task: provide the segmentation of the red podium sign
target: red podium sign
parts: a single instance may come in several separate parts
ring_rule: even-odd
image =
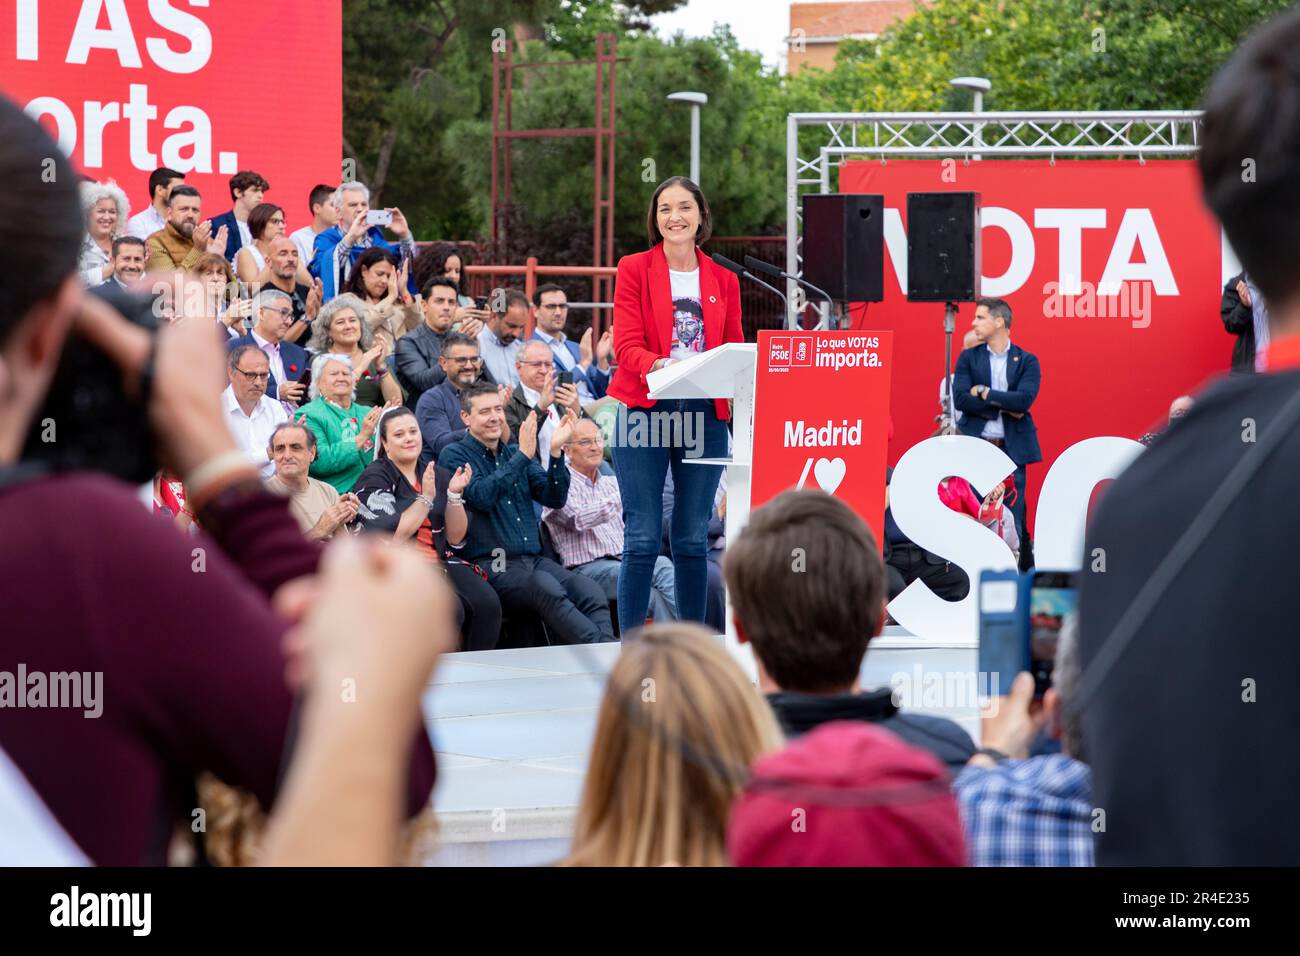
[[[784,490],[800,487],[819,487],[850,505],[870,526],[878,542],[882,542],[889,420],[892,332],[872,331],[783,332],[759,331],[754,413],[751,506],[755,510]]]

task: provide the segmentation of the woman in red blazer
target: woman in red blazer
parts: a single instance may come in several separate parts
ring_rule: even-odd
[[[613,456],[624,508],[625,540],[618,585],[618,614],[623,634],[644,623],[649,603],[654,564],[660,552],[665,476],[671,470],[674,492],[670,537],[675,575],[677,612],[681,619],[703,621],[707,588],[707,530],[722,467],[690,463],[691,459],[727,457],[729,409],[725,400],[692,399],[650,400],[646,376],[670,363],[686,360],[720,344],[743,341],[738,279],[697,248],[711,233],[711,219],[706,199],[694,181],[673,176],[655,188],[646,222],[651,249],[619,260],[615,285],[613,333],[617,367],[607,392],[622,402],[613,443]]]

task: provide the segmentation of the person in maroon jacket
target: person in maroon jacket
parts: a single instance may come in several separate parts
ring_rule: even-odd
[[[707,530],[722,467],[689,462],[692,458],[716,459],[728,457],[726,400],[692,399],[654,400],[649,397],[648,375],[674,362],[686,361],[722,344],[743,341],[738,279],[697,248],[711,233],[711,214],[700,188],[688,178],[676,176],[663,181],[653,193],[647,218],[649,250],[624,257],[618,262],[613,311],[613,340],[618,363],[607,393],[622,402],[611,447],[625,513],[626,530],[618,592],[619,623],[623,635],[644,624],[649,604],[654,565],[660,553],[666,476],[671,468],[675,500],[669,535],[674,566],[677,607],[681,620],[704,621],[708,583]]]
[[[294,748],[296,699],[288,687],[282,641],[289,622],[271,609],[271,597],[285,585],[314,576],[322,551],[301,537],[283,499],[266,492],[222,425],[217,397],[222,357],[207,322],[182,320],[151,336],[81,290],[74,270],[81,226],[75,173],[47,135],[12,103],[0,97],[0,179],[29,181],[52,161],[57,169],[36,188],[0,194],[0,243],[14,254],[0,280],[0,580],[0,734],[0,745],[86,856],[102,866],[164,863],[173,828],[194,822],[193,780],[203,770],[252,793],[269,809]],[[144,509],[131,487],[104,475],[48,472],[18,462],[25,438],[46,397],[66,339],[74,331],[120,365],[127,394],[139,393],[152,357],[152,396],[147,411],[163,464],[182,477],[204,533],[185,537]],[[418,721],[409,762],[407,810],[416,813],[427,804],[435,770],[428,740]],[[37,684],[44,683],[48,705],[55,675],[88,676],[83,686],[98,688],[93,707],[33,706]],[[56,421],[50,435],[67,442],[79,427],[76,421]],[[13,674],[26,674],[24,686],[14,685]]]

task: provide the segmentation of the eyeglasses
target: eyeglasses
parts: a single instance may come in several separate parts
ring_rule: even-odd
[[[529,366],[540,366],[554,369],[554,362],[546,360],[530,361],[524,361],[520,360],[517,364]]]
[[[597,446],[603,446],[603,440],[600,438],[586,438],[571,441],[566,444],[583,448],[587,448]]]
[[[279,309],[268,307],[263,307],[262,311],[270,312],[278,315],[284,318],[291,318],[293,315],[293,309]]]
[[[544,304],[538,307],[540,310],[547,310],[562,311],[568,308],[568,302],[564,302],[562,303],[556,303]]]
[[[251,381],[264,381],[269,380],[270,372],[251,372],[237,368],[234,370],[243,375]]]
[[[481,357],[443,357],[450,363],[462,366],[472,366],[481,364]]]

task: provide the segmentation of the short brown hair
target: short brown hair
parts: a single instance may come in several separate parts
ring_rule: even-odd
[[[695,238],[696,245],[702,244],[711,237],[712,227],[711,214],[706,200],[699,186],[689,178],[682,176],[673,176],[660,183],[656,188],[652,196],[647,217],[647,235],[650,248],[654,246],[663,239],[658,227],[656,211],[661,193],[670,186],[679,186],[689,191],[700,209],[700,221]]]
[[[869,641],[878,630],[886,584],[884,564],[871,530],[845,503],[818,489],[788,490],[753,513],[745,529],[727,548],[722,566],[737,622],[767,673],[784,690],[809,693],[842,691],[851,686],[858,675]]]

